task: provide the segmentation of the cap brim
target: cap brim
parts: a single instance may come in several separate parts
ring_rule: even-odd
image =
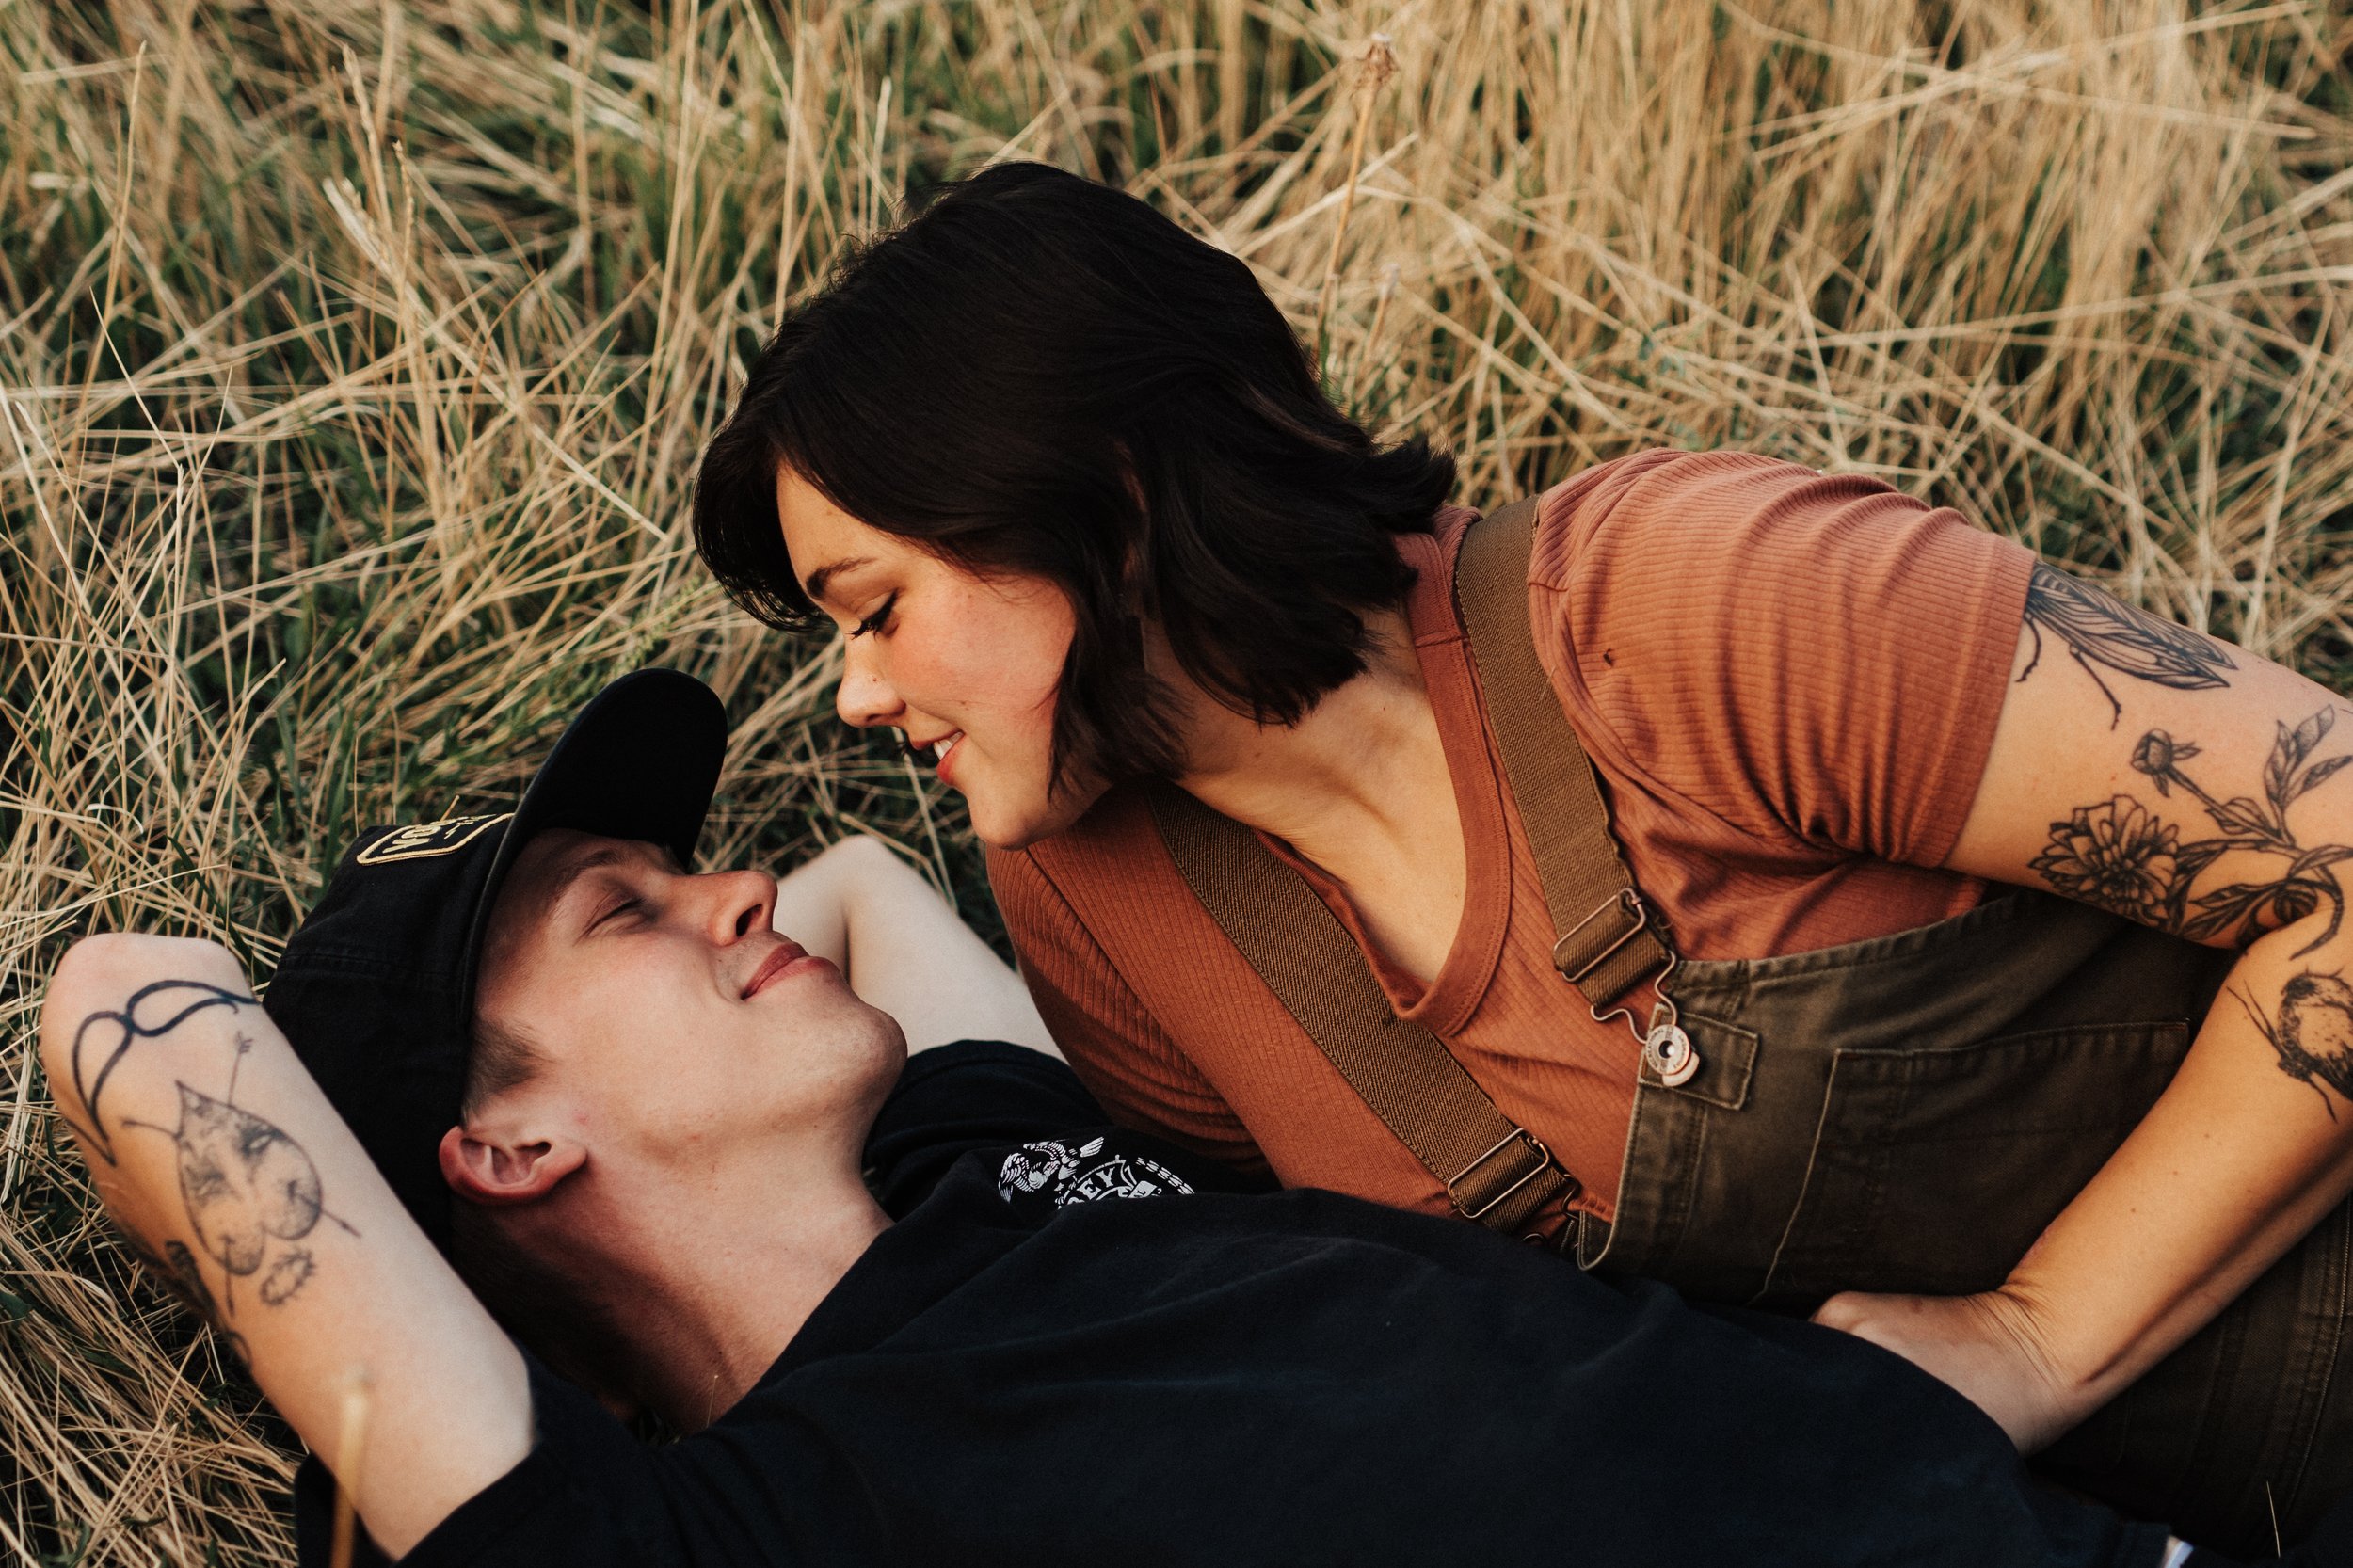
[[[525,844],[544,829],[562,828],[662,845],[689,870],[723,764],[728,732],[724,704],[703,682],[676,670],[651,668],[625,675],[605,687],[582,709],[541,764],[514,812],[473,912],[466,950],[465,987],[469,1008],[483,939],[505,875]]]

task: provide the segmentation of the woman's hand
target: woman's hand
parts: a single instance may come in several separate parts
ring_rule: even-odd
[[[2097,1406],[2080,1383],[2058,1368],[2031,1305],[2017,1294],[1999,1288],[1973,1296],[1945,1297],[1845,1292],[1828,1299],[1812,1320],[1859,1336],[1902,1356],[1961,1392],[1997,1422],[2023,1453],[2031,1453],[2057,1438]]]

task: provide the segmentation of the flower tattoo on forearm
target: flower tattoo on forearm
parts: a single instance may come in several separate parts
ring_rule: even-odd
[[[2301,843],[2289,820],[2291,806],[2353,762],[2353,753],[2313,761],[2313,754],[2334,728],[2335,709],[2325,706],[2293,728],[2281,723],[2264,772],[2263,799],[2244,796],[2217,799],[2183,767],[2201,755],[2199,746],[2155,728],[2140,737],[2130,759],[2133,768],[2151,779],[2162,798],[2179,792],[2197,802],[2217,831],[2193,840],[2130,795],[2075,808],[2069,820],[2052,823],[2050,842],[2029,865],[2057,891],[2196,941],[2229,937],[2240,945],[2328,908],[2327,924],[2296,956],[2307,954],[2337,936],[2346,903],[2334,866],[2353,857],[2353,846]],[[2277,874],[2255,876],[2243,870],[2234,880],[2201,887],[2217,864],[2233,856],[2257,857]]]
[[[259,1277],[255,1291],[271,1307],[290,1300],[314,1273],[318,1263],[307,1241],[323,1219],[357,1237],[356,1229],[326,1208],[317,1166],[299,1144],[273,1123],[235,1104],[236,1080],[253,1040],[239,1031],[224,1091],[218,1098],[177,1079],[178,1120],[170,1127],[121,1115],[109,1121],[102,1112],[106,1088],[128,1051],[140,1040],[162,1038],[201,1012],[259,1006],[256,999],[201,982],[168,979],[142,987],[118,1011],[100,1011],[83,1019],[68,1057],[89,1147],[110,1165],[120,1164],[115,1137],[125,1128],[159,1133],[174,1143],[178,1187],[196,1249],[170,1238],[158,1249],[137,1238],[140,1251],[218,1328],[235,1315],[237,1280]],[[217,1302],[204,1280],[198,1253],[222,1270],[222,1288]]]

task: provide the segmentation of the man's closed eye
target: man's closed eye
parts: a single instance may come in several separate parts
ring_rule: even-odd
[[[594,934],[605,928],[611,923],[642,911],[643,904],[641,900],[632,897],[618,902],[600,914],[589,925],[588,932]]]

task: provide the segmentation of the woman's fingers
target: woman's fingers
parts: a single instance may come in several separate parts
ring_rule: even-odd
[[[2030,1304],[1998,1289],[1971,1296],[1944,1297],[1844,1292],[1826,1301],[1814,1316],[1815,1322],[1864,1338],[1906,1358],[1963,1394],[1998,1423],[2024,1452],[2030,1452],[2052,1441],[2089,1412],[2074,1383],[2057,1369],[2042,1346]]]

